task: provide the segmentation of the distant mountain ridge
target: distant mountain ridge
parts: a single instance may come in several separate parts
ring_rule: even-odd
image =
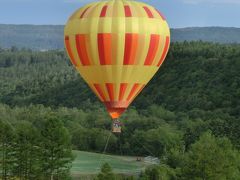
[[[63,32],[64,26],[60,25],[8,25],[0,24],[0,47],[4,48],[8,48],[12,46],[15,46],[19,48],[29,48],[35,50],[42,50],[57,49],[61,49],[64,47],[63,44]]]
[[[12,25],[0,24],[0,48],[9,48],[13,46],[20,48],[29,48],[35,50],[43,50],[41,51],[52,49],[63,49],[64,46],[63,41],[63,33],[64,25]],[[180,41],[180,42],[185,41],[195,41],[199,40],[212,42],[223,43],[240,43],[240,28],[222,27],[192,27],[190,28],[185,28],[171,29],[171,39],[173,42]]]
[[[222,43],[240,43],[240,28],[228,27],[191,27],[187,28],[171,29],[172,40],[175,41],[195,41],[199,40],[211,42]]]

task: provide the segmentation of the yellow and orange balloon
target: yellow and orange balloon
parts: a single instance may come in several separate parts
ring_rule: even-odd
[[[72,63],[92,90],[105,105],[110,115],[113,119],[119,118],[120,116],[128,107],[135,98],[142,90],[158,70],[162,64],[167,54],[170,43],[170,32],[169,27],[163,15],[158,10],[153,7],[141,2],[126,0],[111,0],[107,1],[100,1],[89,4],[76,11],[70,18],[65,27],[65,46]]]

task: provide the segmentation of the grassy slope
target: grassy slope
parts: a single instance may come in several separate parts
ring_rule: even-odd
[[[102,163],[106,162],[110,164],[113,169],[114,172],[120,174],[132,174],[132,175],[140,173],[148,164],[147,164],[143,162],[138,162],[136,161],[136,157],[118,156],[110,155],[102,155],[97,153],[93,153],[78,151],[73,151],[76,156],[74,163],[73,161],[73,166],[71,170],[72,175],[75,176],[92,174],[96,174],[100,171],[100,167]]]

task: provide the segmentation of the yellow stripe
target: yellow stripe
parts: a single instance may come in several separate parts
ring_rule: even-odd
[[[126,101],[133,87],[133,85],[136,83],[129,83],[126,89],[125,93],[123,97],[123,101]]]
[[[105,3],[103,5],[103,2],[97,2],[94,7],[93,9],[89,14],[87,19],[90,18],[94,18],[92,17],[97,18],[100,16],[100,15],[102,8],[103,7]]]
[[[75,36],[69,36],[69,40],[72,52],[78,66],[81,66],[82,64],[79,57],[77,52],[75,40]]]
[[[131,2],[128,4],[130,4],[131,14],[132,12],[132,17],[143,17],[140,10],[138,6],[137,6]]]
[[[107,6],[106,18],[107,17],[112,17],[113,13],[113,7],[114,1],[110,1],[106,4]]]
[[[125,18],[118,18],[119,16],[123,17],[125,16],[123,2],[121,1],[114,1],[113,8],[112,16],[116,18],[111,18],[111,31],[113,35],[116,39],[114,40],[116,40],[114,44],[112,44],[113,47],[111,48],[115,49],[115,52],[112,53],[113,58],[116,65],[114,66],[112,66],[112,74],[109,76],[115,77],[114,80],[116,82],[121,82],[122,70],[122,66],[124,57],[125,35]],[[115,83],[115,92],[114,90],[115,96],[115,100],[118,100],[118,98],[120,87],[120,83]],[[121,33],[113,33],[115,32],[123,32]],[[111,81],[113,80],[111,79],[110,79]]]
[[[114,100],[117,101],[118,101],[120,90],[120,83],[114,84],[115,88],[114,86],[115,89],[114,90]]]
[[[140,45],[137,52],[137,57],[138,63],[136,64],[140,65],[144,65],[145,59],[146,59],[149,48],[150,40],[150,34],[145,34],[147,35],[141,35],[141,37],[139,43]]]
[[[65,34],[68,35],[82,34],[95,33],[119,33],[124,32],[128,33],[157,34],[168,36],[170,35],[169,28],[167,22],[162,20],[163,19],[145,18],[134,17],[130,18],[117,17],[109,18],[111,17],[107,17],[103,18],[93,18],[75,19],[68,22],[68,23],[65,27]]]
[[[157,71],[160,67],[152,66],[126,66],[128,65],[122,66],[113,65],[111,66],[106,65],[104,66],[81,66],[77,68],[84,80],[91,84],[92,83],[135,83],[146,84],[152,77]],[[122,68],[123,70],[120,78],[116,79],[116,77],[112,75],[113,69],[119,69],[117,68]],[[130,78],[129,75],[131,73],[126,74],[125,72],[132,72]]]
[[[144,9],[143,10],[143,6],[148,6],[146,4],[134,1],[131,2],[132,6],[134,6],[137,11],[138,16],[137,14],[138,17],[143,17],[148,18],[148,17]]]
[[[95,10],[95,7],[98,6],[99,3],[93,3],[88,6],[89,8],[85,14],[84,13],[84,18],[92,17],[92,12],[96,11]],[[76,18],[77,19],[79,19],[80,16]]]
[[[89,36],[88,49],[90,55],[91,53],[91,61],[96,65],[100,65],[98,53],[97,54],[98,50],[97,38],[97,34],[90,34]]]
[[[96,62],[92,52],[91,49],[92,51],[91,37],[92,36],[88,34],[84,37],[86,38],[85,43],[86,41],[86,48],[87,54],[89,58],[90,64],[93,65],[97,64],[97,62]]]
[[[157,52],[157,53],[154,60],[152,65],[155,65],[156,66],[159,62],[163,52],[165,44],[166,37],[162,36],[160,36],[160,40],[159,45]]]
[[[110,101],[109,95],[106,87],[105,83],[99,83],[102,91],[106,100],[106,101]]]
[[[113,15],[111,16],[116,17],[125,17],[124,9],[123,2],[123,1],[114,1],[113,10]]]

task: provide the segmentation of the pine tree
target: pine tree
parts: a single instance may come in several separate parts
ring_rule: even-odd
[[[26,123],[18,125],[16,132],[16,142],[14,146],[15,152],[15,164],[14,171],[15,175],[21,179],[35,179],[39,176],[40,170],[40,159],[39,144],[38,146],[39,140],[39,135],[37,131],[31,124]]]
[[[112,174],[112,169],[110,165],[108,163],[104,163],[101,168],[101,172],[98,174],[97,179],[98,180],[111,180],[115,179],[113,172]]]
[[[44,125],[42,132],[41,131],[42,137],[42,142],[41,146],[42,150],[42,169],[45,176],[51,178],[52,180],[54,176],[58,178],[63,175],[68,174],[73,157],[72,153],[70,136],[67,129],[66,129],[56,116],[52,115],[50,115],[47,119]]]
[[[4,123],[0,120],[0,160],[0,169],[1,177],[0,179],[5,180],[10,179],[8,178],[12,176],[12,172],[14,164],[14,147],[13,149],[14,140],[15,136],[13,128],[8,124]]]

